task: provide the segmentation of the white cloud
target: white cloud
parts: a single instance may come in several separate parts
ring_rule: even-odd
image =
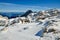
[[[46,9],[50,9],[47,7],[35,6],[23,5],[18,4],[6,3],[0,3],[0,13],[1,11],[4,12],[18,12],[25,11],[30,9],[34,11],[42,10]]]

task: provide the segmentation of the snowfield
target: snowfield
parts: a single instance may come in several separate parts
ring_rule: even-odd
[[[10,25],[6,28],[6,30],[0,31],[0,40],[56,40],[59,39],[60,36],[60,25],[59,24],[60,24],[60,20],[58,18],[54,17],[54,19],[52,18],[52,19],[48,19],[48,18],[43,21],[42,21],[43,23],[40,23],[40,22],[25,23],[26,24],[16,23],[12,25]],[[45,30],[45,27],[47,28],[47,30],[52,29],[52,28],[56,30],[56,33],[50,32],[49,33],[44,33]],[[51,20],[54,20],[58,22],[52,22]],[[49,21],[50,23],[54,23],[52,25],[49,25]],[[0,29],[5,28],[1,26]],[[40,36],[43,35],[43,37]],[[38,35],[36,36],[36,34]],[[56,19],[56,20],[55,19]],[[49,27],[48,27],[49,26]],[[39,33],[38,32],[39,32]],[[38,33],[38,34],[37,33]]]
[[[31,12],[31,10],[26,12],[26,15],[24,14],[24,15],[22,15],[21,17],[16,17],[17,18],[7,19],[7,21],[6,20],[5,21],[2,19],[3,21],[1,22],[1,20],[0,20],[0,24],[2,24],[2,25],[0,25],[0,40],[60,40],[60,11],[56,9],[50,9],[50,10],[46,10],[46,11],[40,11],[35,13],[35,12],[30,13]],[[30,13],[29,16],[28,13]],[[1,19],[2,17],[0,17]],[[2,26],[3,24],[4,26]],[[3,23],[6,22],[6,23]],[[27,15],[27,16],[26,15]],[[24,17],[23,16],[24,16]],[[5,24],[5,25],[4,24]]]
[[[40,30],[41,27],[37,26],[37,23],[19,24],[19,23],[16,23],[16,24],[9,26],[8,29],[6,30],[6,31],[3,31],[0,33],[0,40],[38,40],[40,38],[35,36],[36,32],[38,32]],[[27,29],[24,29],[24,28],[27,28]],[[36,27],[37,27],[37,28]],[[8,30],[8,31],[7,30]],[[6,32],[7,31],[7,32]]]

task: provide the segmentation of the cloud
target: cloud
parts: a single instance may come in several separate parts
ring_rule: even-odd
[[[24,5],[18,4],[6,3],[0,3],[0,12],[22,12],[28,10],[38,11],[39,10],[50,9],[47,7],[36,6],[28,5]]]

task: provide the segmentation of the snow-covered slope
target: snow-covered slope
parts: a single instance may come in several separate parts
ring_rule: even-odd
[[[42,15],[39,15],[40,14],[40,12],[35,16],[32,15],[30,16],[28,15],[28,17],[25,18],[25,17],[17,17],[17,18],[9,19],[7,26],[2,26],[0,27],[0,40],[60,40],[60,16],[59,13],[57,13],[56,14],[52,12],[56,12],[54,10],[52,11],[51,9],[50,11],[47,12],[47,11],[46,12],[48,14],[49,12],[50,16],[49,15],[47,16],[47,15],[46,16],[44,12],[42,12]],[[25,21],[24,19],[29,19],[29,21],[31,21],[31,22]],[[21,21],[22,23],[18,22]],[[38,16],[41,16],[41,17]],[[43,16],[44,16],[44,19]],[[38,19],[36,20],[36,19]],[[23,23],[23,22],[25,22]],[[50,13],[51,13],[51,14]],[[52,15],[53,14],[53,15]],[[32,17],[31,16],[32,16]],[[42,17],[42,18],[41,18]],[[27,22],[27,23],[26,23]]]
[[[5,32],[3,30],[0,34],[0,40],[21,40],[19,39],[24,40],[35,40],[39,38],[40,37],[36,37],[35,34],[39,31],[41,27],[37,26],[37,23],[33,23],[25,24],[18,24],[20,23],[9,26],[7,30],[9,31]],[[37,28],[36,29],[36,27],[37,27]],[[25,28],[25,29],[24,30],[24,28]]]

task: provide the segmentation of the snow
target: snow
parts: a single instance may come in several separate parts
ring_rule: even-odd
[[[58,14],[58,16],[54,16],[48,17],[44,19],[40,19],[39,22],[37,22],[35,17],[33,16],[34,14],[32,12],[32,15],[27,17],[27,18],[23,17],[19,17],[7,20],[10,21],[8,23],[8,27],[2,26],[0,26],[0,40],[56,40],[60,39],[60,18],[58,18],[56,17],[60,17]],[[17,21],[21,19],[23,20],[29,18],[28,19],[33,22],[28,23],[21,23]],[[54,31],[49,32],[48,30],[50,30],[52,29],[56,30]],[[48,12],[45,16],[48,15],[49,16]],[[35,14],[37,14],[36,12]],[[43,16],[43,15],[42,14],[42,16]],[[31,16],[32,16],[32,17],[31,18]],[[14,22],[16,23],[13,23]],[[2,31],[2,29],[3,29],[3,30]],[[46,32],[45,33],[45,31],[46,31]],[[37,34],[37,35],[36,36],[36,34]]]
[[[49,19],[47,18],[47,19],[45,19],[44,21],[42,21],[43,23],[42,24],[38,25],[39,23],[38,22],[26,23],[27,24],[15,23],[16,24],[10,25],[8,26],[7,30],[4,30],[0,32],[0,40],[20,40],[21,39],[21,40],[55,40],[56,38],[60,37],[60,34],[58,33],[57,34],[53,34],[52,32],[51,33],[45,33],[43,34],[43,37],[37,36],[35,34],[38,33],[39,31],[44,30],[43,28],[45,28],[45,26],[47,26],[48,25],[47,22],[49,22],[50,21],[53,20],[53,18]],[[49,27],[47,27],[47,29],[55,28],[59,32],[60,29],[60,25],[58,25],[58,24],[60,24],[59,19],[57,20],[58,22],[55,22],[53,23],[53,26],[49,26]],[[4,27],[0,27],[0,29],[4,28]],[[54,18],[54,20],[57,18]],[[56,24],[57,24],[57,27],[56,27]],[[39,35],[41,35],[40,33]],[[13,19],[11,20],[12,21]],[[42,32],[42,33],[44,33]],[[47,25],[46,25],[47,24]]]
[[[37,40],[35,39],[40,38],[35,36],[36,31],[40,30],[40,28],[39,26],[38,28],[37,23],[33,23],[25,24],[18,24],[20,23],[9,26],[8,31],[6,32],[1,32],[0,35],[0,40],[21,40],[19,39],[24,40]],[[25,31],[24,28],[26,27],[28,27]],[[37,28],[35,27],[37,26]]]
[[[56,37],[58,36],[58,38],[60,34],[59,33],[54,35],[53,33],[44,33],[43,37],[38,36],[34,35],[39,31],[43,29],[46,25],[45,24],[49,21],[51,21],[51,19],[49,20],[50,19],[45,19],[41,25],[37,25],[40,24],[35,22],[31,23],[24,24],[18,23],[16,23],[12,25],[8,26],[7,30],[3,31],[0,32],[0,40],[21,40],[19,39],[24,40],[55,40]],[[51,26],[46,29],[54,28],[58,29],[59,32],[60,28],[59,30],[60,26],[59,28],[60,25],[57,26],[57,27],[54,25],[55,26]],[[60,24],[60,22],[55,22],[57,23],[53,23],[55,24]],[[13,19],[12,18],[12,20],[13,20]]]

